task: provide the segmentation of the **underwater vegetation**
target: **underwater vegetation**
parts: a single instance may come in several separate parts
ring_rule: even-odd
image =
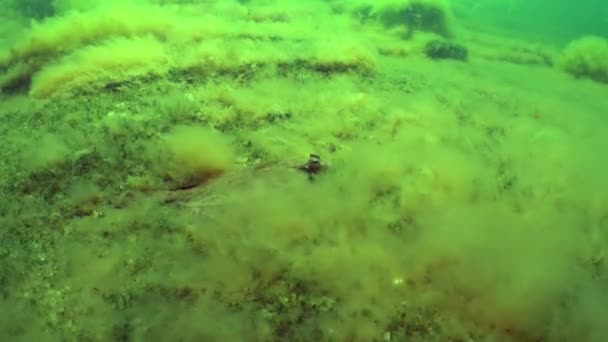
[[[374,54],[367,49],[361,40],[345,34],[343,25],[340,29],[344,32],[333,37],[319,37],[308,28],[274,21],[272,13],[261,13],[258,24],[252,27],[233,25],[221,21],[218,16],[206,15],[205,20],[200,20],[190,12],[172,8],[160,8],[151,6],[137,7],[133,5],[110,5],[89,11],[69,13],[34,23],[22,39],[13,46],[8,54],[0,57],[0,68],[6,70],[0,78],[0,89],[7,93],[27,89],[35,98],[46,98],[66,90],[94,90],[109,84],[119,84],[129,79],[156,78],[185,71],[192,71],[196,74],[212,72],[220,73],[239,69],[237,66],[298,63],[304,67],[322,71],[358,69],[362,72],[372,70],[374,66]],[[267,39],[273,32],[277,32],[282,44],[275,44]],[[241,21],[250,20],[243,12]]]
[[[377,20],[387,27],[405,26],[407,31],[405,35],[410,37],[417,31],[433,32],[440,35],[448,37],[452,32],[450,26],[451,12],[447,2],[442,0],[416,0],[398,1],[390,0],[371,3],[363,1],[355,1],[350,4],[351,10],[355,12],[356,17],[365,22],[371,20]]]
[[[422,31],[433,32],[446,37],[451,36],[451,30],[449,24],[451,14],[448,6],[445,1],[435,0],[413,0],[405,2],[401,6],[385,8],[379,15],[381,20],[385,25],[390,26],[401,25],[405,24],[408,29],[408,35],[412,35],[416,31]]]
[[[579,78],[587,78],[599,82],[608,83],[608,39],[600,37],[591,36],[579,39],[572,42],[565,49],[559,61],[559,67],[568,73]]]
[[[468,51],[466,47],[460,44],[443,40],[431,40],[426,44],[425,49],[425,53],[429,58],[436,59],[453,59],[462,61],[466,61],[468,57]]]
[[[10,38],[0,42],[0,329],[1,341],[424,341],[606,342],[608,263],[608,169],[603,38],[583,38],[565,49],[472,25],[451,11],[456,2],[431,0],[312,0],[308,1],[228,0],[103,1],[57,0],[30,21],[36,2],[0,1],[15,8]]]

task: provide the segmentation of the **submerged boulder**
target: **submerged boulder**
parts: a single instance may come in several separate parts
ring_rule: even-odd
[[[590,36],[573,41],[569,44],[564,51],[558,63],[560,69],[578,78],[587,78],[597,82],[608,83],[608,40],[600,37]]]

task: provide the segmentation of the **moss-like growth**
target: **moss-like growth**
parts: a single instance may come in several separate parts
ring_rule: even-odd
[[[123,82],[136,77],[151,77],[165,74],[169,63],[169,58],[162,44],[153,38],[139,38],[133,39],[121,38],[107,41],[104,44],[86,47],[64,57],[58,61],[47,65],[34,76],[29,94],[36,98],[46,98],[58,93],[71,90],[88,90],[93,91],[102,87]]]
[[[588,78],[598,82],[608,83],[608,40],[600,37],[588,36],[572,42],[566,48],[559,62],[559,67],[568,73],[578,78]]]
[[[180,126],[164,137],[162,144],[159,168],[166,180],[170,182],[170,187],[174,189],[182,189],[194,187],[206,181],[223,173],[233,166],[233,153],[228,143],[218,134],[201,127]]]
[[[412,35],[416,31],[421,31],[432,32],[444,36],[451,36],[451,30],[449,26],[450,11],[448,6],[444,1],[432,0],[410,0],[403,5],[395,6],[389,6],[380,12],[380,18],[383,24],[387,26],[405,25],[408,30],[408,35]]]
[[[468,58],[468,49],[464,46],[460,44],[448,41],[440,40],[431,40],[426,44],[425,48],[425,52],[426,56],[432,59],[453,59],[462,61],[466,61]]]
[[[379,1],[357,0],[345,4],[338,2],[334,4],[334,8],[337,12],[346,11],[350,11],[357,19],[363,23],[372,22],[379,22],[386,27],[391,28],[401,26],[407,28],[407,36],[411,36],[417,31],[423,31],[435,33],[446,37],[452,35],[452,31],[450,27],[451,15],[451,11],[446,1],[442,0],[383,0]]]
[[[197,80],[214,75],[232,76],[244,81],[250,79],[256,74],[271,72],[296,74],[313,72],[326,75],[342,73],[370,74],[376,70],[376,49],[365,39],[352,35],[346,22],[339,23],[329,22],[323,24],[336,33],[316,40],[308,22],[297,16],[291,17],[289,25],[282,23],[268,24],[263,17],[250,22],[251,18],[240,12],[226,19],[218,14],[208,14],[202,21],[196,14],[171,6],[149,3],[138,6],[113,0],[108,4],[89,7],[90,1],[64,0],[57,3],[57,15],[31,24],[18,40],[7,42],[5,51],[0,53],[0,92],[12,94],[29,90],[31,96],[38,99],[46,99],[52,96],[70,96],[107,89],[116,89],[128,82],[147,81],[151,78],[167,76]],[[212,4],[199,4],[201,11]],[[281,26],[286,28],[272,27],[268,25]],[[4,44],[0,40],[0,51]]]
[[[59,135],[47,134],[40,139],[40,140],[30,144],[23,152],[23,164],[26,170],[33,173],[55,169],[69,162],[70,154],[71,153],[70,149],[63,139]]]
[[[6,70],[0,77],[0,92],[9,94],[11,93],[15,93],[21,90],[26,90],[30,86],[32,73],[33,73],[34,65],[32,64],[21,63],[17,63]],[[2,63],[0,56],[0,64]]]
[[[607,157],[597,153],[607,146],[602,130],[604,87],[556,81],[554,70],[513,66],[497,58],[518,49],[510,40],[489,36],[485,45],[476,31],[459,37],[475,54],[475,66],[458,63],[436,64],[418,56],[434,34],[417,31],[411,41],[402,41],[407,24],[381,28],[380,14],[389,2],[404,7],[410,0],[341,0],[349,13],[360,3],[373,8],[373,25],[354,25],[348,17],[323,15],[323,1],[312,1],[312,15],[285,11],[286,2],[250,1],[252,11],[225,0],[171,0],[166,7],[143,6],[127,11],[66,12],[43,22],[17,44],[0,68],[10,71],[0,102],[0,286],[0,324],[0,340],[169,341],[461,341],[602,341],[608,330],[601,317],[606,317],[606,243],[603,233],[608,201]],[[318,153],[323,170],[310,182],[320,160],[314,157],[302,168],[310,152]],[[25,96],[27,75],[34,76],[30,93],[43,101]],[[393,47],[403,55],[375,55]],[[364,78],[362,70],[377,71]]]

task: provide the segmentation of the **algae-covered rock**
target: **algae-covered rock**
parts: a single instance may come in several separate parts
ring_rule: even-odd
[[[451,31],[449,23],[450,11],[448,6],[444,1],[434,0],[413,0],[405,2],[403,6],[390,6],[384,9],[380,14],[381,21],[387,26],[404,25],[408,28],[409,34],[413,34],[416,31],[421,31],[432,32],[446,37],[451,36]]]
[[[598,82],[608,83],[608,40],[600,37],[589,36],[573,41],[567,46],[558,63],[559,67],[566,72],[578,78],[588,78]]]
[[[333,2],[334,8],[339,12],[347,10],[352,12],[355,17],[363,23],[372,22],[378,22],[386,27],[391,28],[401,26],[405,27],[407,31],[407,36],[411,36],[417,31],[431,32],[446,37],[451,36],[452,32],[450,25],[451,11],[446,1],[442,0],[385,0],[381,1],[361,0],[351,1],[347,4],[337,1]]]
[[[426,44],[425,48],[425,52],[426,56],[432,59],[452,59],[462,61],[466,61],[468,58],[468,49],[464,46],[460,44],[448,41],[442,40],[431,40]]]

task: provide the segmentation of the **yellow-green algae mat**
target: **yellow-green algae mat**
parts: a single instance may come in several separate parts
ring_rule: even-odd
[[[0,340],[20,341],[604,341],[606,336],[608,196],[605,84],[573,78],[551,66],[553,50],[462,28],[443,1],[344,2],[335,0],[294,3],[215,1],[94,5],[72,1],[56,1],[56,15],[34,24],[9,46],[1,60],[0,131]],[[458,38],[471,52],[468,61],[433,61],[423,54],[426,41]],[[421,26],[394,24],[394,17],[407,12],[418,5],[435,15]]]

